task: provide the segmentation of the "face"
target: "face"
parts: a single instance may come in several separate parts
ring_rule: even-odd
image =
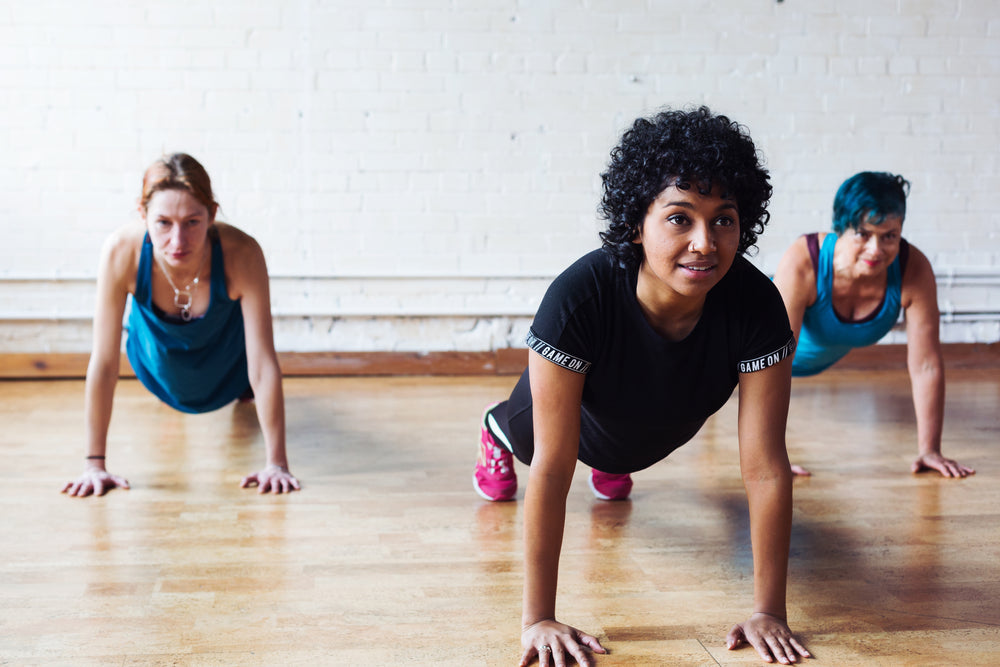
[[[214,222],[214,217],[207,208],[187,191],[176,189],[157,191],[150,199],[145,211],[141,210],[154,250],[162,260],[173,266],[181,267],[196,262],[200,262],[210,225]]]
[[[899,251],[903,219],[898,216],[887,216],[881,224],[876,225],[866,222],[861,223],[856,229],[848,229],[843,232],[838,241],[847,251],[844,256],[845,262],[850,264],[855,274],[861,276],[871,276],[883,273],[895,259]]]
[[[685,188],[671,185],[659,194],[650,206],[642,223],[637,241],[643,245],[643,260],[640,270],[640,280],[666,298],[680,297],[703,300],[709,290],[717,284],[729,270],[737,253],[740,237],[739,214],[735,200],[724,198],[716,185],[706,194],[693,185]]]

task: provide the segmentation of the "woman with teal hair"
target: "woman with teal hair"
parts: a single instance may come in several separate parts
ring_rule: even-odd
[[[833,233],[815,233],[802,236],[785,252],[773,279],[784,300],[797,345],[793,365],[793,377],[819,374],[853,349],[877,343],[897,323],[901,311],[906,315],[907,359],[917,423],[919,455],[911,466],[912,472],[935,470],[945,477],[963,478],[975,471],[941,455],[941,443],[945,389],[945,380],[939,333],[939,314],[934,273],[926,256],[901,236],[910,184],[902,176],[881,172],[861,172],[847,179],[836,192],[833,208]],[[808,475],[807,469],[792,465],[793,473]]]

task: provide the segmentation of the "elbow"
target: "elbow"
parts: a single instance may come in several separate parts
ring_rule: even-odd
[[[569,464],[553,461],[547,462],[538,457],[536,450],[536,455],[530,467],[529,480],[529,488],[542,489],[547,493],[551,493],[563,498],[568,495],[572,482],[576,462],[574,458]]]
[[[249,382],[256,392],[267,384],[280,380],[281,375],[280,370],[275,359],[266,359],[264,360],[248,360],[248,364],[247,369]]]
[[[758,487],[791,486],[793,477],[787,455],[769,457],[765,460],[758,460],[749,462],[742,467],[741,475],[743,482],[746,487],[754,486]]]
[[[86,374],[87,381],[106,381],[110,379],[117,379],[120,368],[120,359],[119,355],[100,355],[95,353],[89,358]]]
[[[944,378],[944,367],[942,359],[940,355],[929,355],[919,358],[911,359],[908,364],[909,372],[912,378],[930,381],[938,381]]]

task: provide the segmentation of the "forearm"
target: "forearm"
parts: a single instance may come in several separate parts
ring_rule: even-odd
[[[783,474],[771,478],[746,481],[745,485],[749,505],[754,571],[754,612],[762,612],[786,619],[786,592],[792,509],[792,491],[791,476],[786,467]]]
[[[571,476],[544,474],[533,466],[525,496],[524,522],[525,548],[525,575],[523,599],[522,627],[527,627],[542,620],[555,618],[555,608],[559,560],[565,524],[566,500]]]
[[[266,448],[267,465],[275,465],[287,470],[288,464],[285,439],[285,424],[284,403],[281,372],[276,362],[262,364],[259,371],[250,375],[258,417],[261,426]]]
[[[92,361],[88,368],[85,390],[86,457],[105,457],[107,448],[107,439],[112,411],[114,393],[118,377],[118,364],[113,362],[102,363]],[[103,470],[105,467],[103,458],[88,458],[89,465]]]
[[[941,441],[943,426],[943,416],[945,397],[945,382],[943,366],[939,361],[922,364],[914,364],[910,366],[910,374],[914,408],[917,422],[918,448],[921,455],[941,452]]]

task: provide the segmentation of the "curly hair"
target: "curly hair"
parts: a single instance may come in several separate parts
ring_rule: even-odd
[[[766,209],[772,192],[768,174],[746,128],[722,115],[714,115],[706,106],[691,111],[665,110],[649,118],[638,118],[612,151],[609,166],[601,175],[604,191],[599,210],[608,223],[606,229],[599,234],[604,246],[625,268],[637,268],[644,257],[641,245],[634,243],[650,205],[663,190],[677,182],[687,182],[700,186],[717,186],[737,204],[740,221],[740,238],[738,251],[741,255],[753,247],[771,216]]]

